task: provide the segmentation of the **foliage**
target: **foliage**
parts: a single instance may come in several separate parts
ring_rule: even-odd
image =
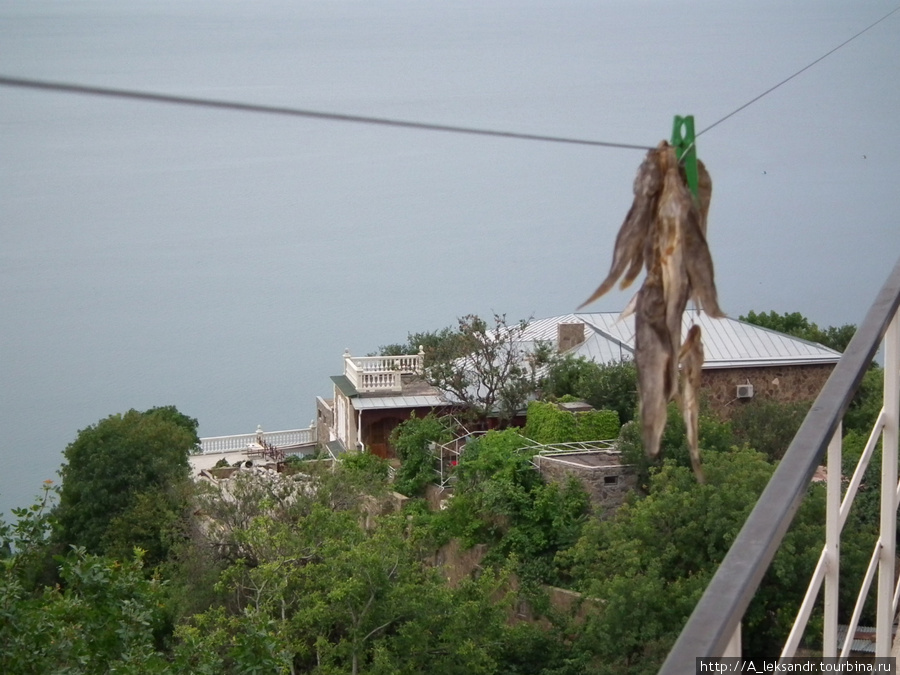
[[[809,401],[795,402],[780,402],[765,398],[755,398],[736,407],[731,416],[731,425],[735,442],[746,445],[765,454],[772,460],[781,460],[801,425],[811,405]]]
[[[823,330],[798,312],[779,314],[773,311],[758,313],[751,311],[745,316],[739,316],[740,320],[812,342],[817,343],[840,352],[845,350],[856,331],[856,326],[848,324],[837,327],[831,326]]]
[[[508,422],[525,407],[526,402],[538,388],[537,370],[550,358],[546,345],[539,345],[529,352],[522,340],[528,321],[523,321],[513,325],[508,324],[504,315],[495,314],[491,324],[476,315],[469,315],[459,318],[453,344],[462,346],[464,357],[453,357],[452,352],[426,362],[426,375],[430,383],[448,394],[462,405],[467,413],[477,419],[483,419],[496,414],[502,422]]]
[[[587,497],[580,483],[574,479],[563,483],[545,482],[531,463],[531,455],[521,450],[528,442],[511,429],[503,432],[492,432],[468,444],[458,466],[454,496],[447,509],[440,514],[447,532],[469,546],[479,543],[490,544],[489,563],[511,559],[516,562],[516,570],[523,581],[537,580],[548,583],[554,580],[553,555],[576,540],[588,509]]]
[[[359,488],[377,492],[383,487],[388,478],[389,466],[388,461],[371,453],[357,452],[350,452],[341,457],[341,469],[348,477],[352,477],[352,482]]]
[[[590,522],[579,542],[568,552],[558,557],[581,591],[604,601],[595,608],[579,640],[580,646],[602,661],[609,659],[631,673],[659,668],[657,658],[664,656],[763,489],[773,469],[762,454],[747,449],[709,455],[706,465],[707,485],[697,484],[690,469],[668,460],[651,477],[648,497],[623,506],[612,520]],[[784,636],[817,559],[824,531],[821,490],[812,489],[789,533],[744,620],[747,653],[770,653],[772,644]],[[652,663],[635,668],[649,659]]]
[[[188,455],[197,445],[196,422],[170,406],[141,412],[131,410],[124,414],[113,415],[81,431],[64,452],[66,463],[61,467],[62,485],[59,504],[56,510],[56,540],[65,545],[78,545],[93,553],[128,550],[132,543],[128,529],[136,528],[143,533],[140,542],[151,550],[146,562],[154,564],[165,556],[172,523],[182,516],[185,495],[181,489],[188,477]]]
[[[162,627],[162,582],[157,579],[148,579],[142,570],[142,552],[138,549],[132,559],[123,563],[87,554],[83,548],[76,548],[61,564],[60,573],[62,584],[45,588],[39,593],[30,593],[5,565],[0,578],[0,642],[5,646],[0,652],[0,672],[20,674],[58,672],[89,675],[94,673],[109,672],[138,674],[170,672],[155,643],[156,632]]]
[[[102,536],[100,549],[104,555],[126,561],[135,547],[141,548],[148,564],[155,565],[164,561],[168,556],[173,543],[183,536],[185,510],[189,501],[190,486],[184,481],[165,487],[153,487],[136,493],[129,508],[109,520],[106,530]]]
[[[28,590],[35,588],[43,581],[54,581],[56,574],[52,567],[53,548],[51,541],[53,523],[52,510],[59,489],[49,480],[45,480],[42,488],[42,492],[29,507],[13,508],[12,513],[17,519],[11,524],[0,519],[0,559],[7,574],[12,575]]]
[[[230,480],[207,485],[199,490],[195,500],[206,521],[202,527],[196,527],[193,533],[196,547],[214,550],[219,558],[228,565],[243,562],[254,567],[267,557],[268,544],[244,535],[259,518],[268,518],[280,523],[298,524],[306,520],[315,512],[322,509],[349,514],[355,519],[368,498],[378,498],[387,492],[387,465],[384,460],[365,453],[349,453],[337,466],[329,462],[307,462],[303,473],[259,475],[253,472],[238,471]]]
[[[353,512],[331,510],[323,504],[315,504],[298,522],[289,523],[265,516],[256,517],[240,535],[256,552],[254,565],[239,559],[224,572],[220,584],[234,598],[230,606],[210,609],[179,629],[178,638],[184,642],[188,640],[224,673],[267,672],[354,673],[363,672],[386,673],[497,673],[492,650],[503,629],[504,603],[496,603],[499,579],[489,574],[451,589],[428,563],[405,517],[382,517],[377,528],[365,530]]]
[[[561,443],[579,441],[606,440],[617,438],[620,429],[618,413],[613,410],[596,410],[572,413],[561,409],[553,403],[533,401],[528,404],[526,425],[523,432],[525,436],[542,444]]]
[[[449,361],[465,356],[470,348],[465,339],[465,335],[459,332],[454,327],[446,327],[437,331],[410,333],[405,344],[392,344],[379,347],[380,355],[391,356],[417,354],[421,348],[424,353],[424,359],[426,368],[435,363]]]
[[[537,401],[533,401],[528,404],[526,422],[523,432],[526,437],[542,444],[569,442],[575,440],[576,432],[576,423],[575,416],[570,412],[562,410],[554,404]]]
[[[397,452],[402,463],[396,474],[394,489],[409,497],[421,496],[428,484],[434,482],[435,457],[430,450],[430,443],[446,443],[452,440],[452,432],[447,422],[431,413],[419,419],[413,411],[410,418],[400,424],[392,431],[390,441]]]
[[[638,484],[643,490],[648,490],[651,468],[660,467],[665,459],[672,460],[676,465],[689,468],[691,465],[685,425],[682,415],[676,404],[670,403],[667,409],[667,422],[661,439],[659,456],[655,459],[648,458],[644,450],[640,426],[636,420],[623,425],[620,431],[618,442],[624,463],[634,466],[638,479]],[[710,453],[721,452],[729,452],[735,443],[730,424],[722,421],[716,416],[701,409],[698,421],[698,435],[702,462]]]
[[[881,455],[881,440],[879,439],[873,452],[858,489],[852,508],[861,522],[873,527],[878,527],[880,518]],[[848,479],[855,474],[856,468],[868,441],[868,433],[864,434],[851,430],[842,438],[842,475]]]
[[[50,511],[56,491],[49,481],[34,506],[15,510],[18,521],[0,528],[0,672],[222,673],[400,674],[567,675],[655,672],[773,471],[764,454],[736,445],[730,426],[704,414],[699,421],[708,484],[698,485],[691,471],[680,413],[671,405],[663,442],[664,462],[647,463],[634,422],[622,426],[620,441],[626,460],[640,464],[647,496],[635,496],[613,516],[588,518],[588,498],[578,482],[546,483],[532,465],[528,441],[513,430],[491,432],[467,445],[456,471],[455,495],[444,511],[430,513],[420,499],[399,515],[373,515],[372,505],[387,491],[387,463],[369,454],[349,454],[340,463],[307,461],[294,476],[238,471],[232,478],[180,493],[149,483],[131,493],[127,508],[105,517],[99,546],[118,559],[71,547],[55,559],[59,576],[50,583],[46,570],[60,507]],[[813,484],[744,619],[746,653],[772,653],[785,634],[821,548],[824,523],[824,486]],[[877,535],[880,452],[877,448],[841,540],[840,620],[845,622]],[[507,571],[516,572],[518,592],[535,597],[537,583],[565,584],[585,594],[574,616],[533,603],[552,623],[510,625],[512,596]],[[434,565],[434,539],[449,537],[489,547],[479,575],[451,585]],[[429,442],[448,433],[443,421],[427,416],[406,421],[394,441],[416,480],[415,462]],[[128,438],[124,416],[115,416],[112,433],[103,422],[83,433],[102,456]],[[133,412],[157,440],[188,430],[171,415]],[[545,404],[532,406],[543,433],[578,430],[578,423],[557,425],[558,408]],[[845,474],[866,443],[866,435],[850,428],[844,438]],[[127,550],[130,541],[153,542],[161,530],[180,534],[165,551]],[[183,522],[176,505],[191,498],[193,518]],[[165,556],[151,576],[144,561]],[[818,609],[811,625],[822,625]]]
[[[595,410],[575,413],[576,423],[576,441],[605,440],[615,439],[619,433],[620,429],[619,414],[614,410]]]
[[[328,453],[313,452],[309,454],[289,454],[281,462],[282,467],[293,469],[298,469],[315,460],[324,459],[328,457]]]
[[[843,420],[843,428],[845,432],[852,431],[868,434],[871,430],[883,406],[884,370],[874,364],[865,374]]]
[[[587,359],[569,354],[552,359],[543,383],[544,396],[560,399],[568,394],[588,403],[596,409],[616,410],[623,425],[634,418],[637,405],[637,379],[636,368],[632,360],[601,365]]]
[[[752,311],[740,319],[757,325],[821,344],[841,352],[845,350],[856,331],[856,327],[848,324],[838,327],[829,327],[823,330],[800,314],[796,313],[779,315],[772,311],[758,314]],[[860,385],[843,420],[844,433],[853,430],[867,434],[882,407],[883,385],[883,370],[873,362]]]

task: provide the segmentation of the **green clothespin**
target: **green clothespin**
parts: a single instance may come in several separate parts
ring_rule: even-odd
[[[698,172],[695,142],[694,119],[692,114],[684,117],[675,115],[674,120],[671,144],[675,149],[679,163],[683,165],[688,185],[695,199],[698,199]]]

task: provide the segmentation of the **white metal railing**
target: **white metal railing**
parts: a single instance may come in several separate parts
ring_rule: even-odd
[[[538,444],[524,448],[523,451],[534,451],[537,455],[548,456],[566,454],[564,455],[587,454],[602,452],[611,453],[617,455],[621,454],[617,448],[617,442],[613,440],[594,440],[592,441],[581,441],[547,444]]]
[[[258,429],[256,433],[200,438],[201,454],[222,453],[244,451],[252,444],[261,444],[260,439],[277,448],[284,448],[302,445],[314,445],[317,441],[317,432],[315,422],[307,428],[267,432]]]
[[[446,488],[451,480],[454,470],[465,447],[469,441],[484,436],[488,431],[472,431],[464,430],[463,434],[456,437],[449,442],[441,444],[437,443],[431,443],[429,449],[434,458],[435,466],[434,471],[438,478],[436,483],[442,488]]]
[[[419,354],[411,355],[354,357],[346,350],[344,354],[344,374],[357,390],[362,393],[383,391],[390,392],[400,391],[402,387],[401,374],[422,374],[424,362],[424,353],[420,346]]]
[[[900,499],[898,480],[898,451],[900,419],[900,259],[815,402],[786,453],[693,612],[660,671],[668,675],[694,673],[697,657],[740,656],[740,623],[801,502],[814,471],[826,453],[828,465],[825,544],[794,625],[783,650],[782,658],[795,655],[814,605],[824,584],[823,657],[838,657],[838,600],[840,535],[866,469],[880,439],[882,447],[880,534],[865,574],[840,656],[848,655],[866,597],[878,570],[876,617],[876,657],[890,657],[900,587],[895,580],[897,510]],[[842,500],[841,469],[842,436],[841,421],[881,342],[884,347],[884,375],[883,406]]]
[[[820,590],[824,582],[824,626],[823,657],[848,656],[863,608],[877,568],[879,581],[877,595],[876,626],[876,656],[888,657],[892,647],[892,623],[897,610],[898,588],[894,583],[894,558],[897,509],[900,487],[897,483],[897,457],[898,397],[900,390],[900,313],[894,315],[884,340],[885,348],[884,396],[882,409],[877,417],[843,498],[841,492],[842,431],[840,423],[828,446],[827,456],[826,541],[794,624],[782,652],[781,657],[793,657],[799,645]],[[859,487],[880,439],[882,441],[882,480],[880,536],[876,543],[856,601],[841,654],[837,653],[839,565],[840,537]]]

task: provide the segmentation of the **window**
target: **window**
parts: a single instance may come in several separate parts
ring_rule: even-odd
[[[617,485],[619,476],[615,475],[608,475],[604,477],[604,485]]]

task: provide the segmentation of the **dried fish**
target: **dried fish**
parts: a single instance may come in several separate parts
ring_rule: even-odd
[[[658,454],[660,442],[667,418],[666,407],[676,394],[677,372],[676,355],[667,325],[666,304],[660,266],[654,263],[636,297],[635,318],[635,361],[637,365],[639,402],[643,444],[648,456],[654,457]]]
[[[660,150],[660,163],[664,170],[664,183],[658,206],[655,240],[656,258],[660,266],[666,307],[666,324],[672,344],[673,353],[677,355],[680,350],[682,316],[690,294],[690,282],[685,270],[684,232],[686,223],[692,221],[696,228],[699,217],[699,212],[680,173],[674,149],[668,145]]]
[[[616,238],[612,264],[608,275],[588,300],[583,303],[579,308],[589,304],[610,290],[628,268],[622,283],[622,288],[629,286],[640,272],[644,261],[644,251],[651,226],[655,217],[656,206],[662,184],[662,175],[658,162],[658,151],[654,149],[649,151],[639,168],[633,184],[634,200]]]
[[[692,464],[699,482],[705,481],[700,463],[698,432],[699,403],[698,394],[704,355],[699,326],[692,326],[682,347],[682,317],[689,298],[712,317],[724,316],[718,304],[712,259],[706,239],[707,221],[713,183],[703,163],[698,161],[698,187],[696,199],[691,195],[673,147],[663,140],[657,148],[648,152],[639,169],[634,184],[634,202],[617,236],[610,272],[584,306],[610,290],[624,273],[622,287],[629,285],[645,265],[648,272],[642,287],[623,314],[635,313],[635,348],[643,442],[647,456],[657,456],[666,420],[666,409],[669,402],[678,398],[678,366],[682,368],[681,406],[686,425]]]
[[[698,169],[698,198],[700,213],[700,226],[702,234],[705,238],[707,231],[707,224],[708,214],[711,202],[712,190],[712,183],[711,178],[703,162],[699,160],[697,161]]]
[[[725,316],[719,307],[714,279],[713,263],[706,238],[707,220],[712,190],[711,178],[702,162],[698,161],[698,171],[699,175],[698,194],[699,209],[691,213],[681,222],[683,257],[686,273],[691,291],[691,296],[696,305],[712,317],[720,318]]]
[[[681,367],[681,402],[692,466],[698,482],[705,483],[705,476],[702,469],[700,460],[698,431],[699,417],[699,390],[701,382],[704,351],[701,339],[701,328],[697,325],[692,325],[689,331],[679,354],[679,360]]]

